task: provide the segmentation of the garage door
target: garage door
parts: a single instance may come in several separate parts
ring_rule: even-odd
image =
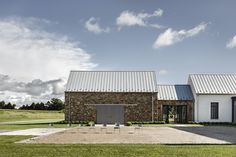
[[[97,123],[100,124],[111,124],[118,123],[123,124],[124,122],[124,106],[118,105],[98,105],[97,107],[96,105],[97,113]]]

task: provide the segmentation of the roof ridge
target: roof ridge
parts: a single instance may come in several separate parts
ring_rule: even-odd
[[[148,70],[139,70],[141,71],[137,70],[122,70],[124,71],[120,70],[113,70],[115,71],[109,70],[90,70],[92,71],[88,70],[72,70],[69,72],[156,72],[153,70],[154,71]]]
[[[189,84],[157,84],[157,86],[169,86],[180,85],[184,85],[189,86]]]
[[[190,76],[193,75],[236,75],[236,73],[200,73],[196,74],[189,74]]]

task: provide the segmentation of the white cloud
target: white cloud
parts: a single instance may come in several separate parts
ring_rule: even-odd
[[[184,30],[176,31],[169,28],[164,32],[159,35],[153,45],[153,48],[157,49],[161,47],[168,46],[172,45],[178,42],[180,42],[187,38],[195,36],[202,32],[206,29],[207,25],[207,23],[202,23],[197,26],[189,30]]]
[[[64,88],[62,84],[66,84],[65,83],[62,79],[51,80],[47,81],[43,81],[39,79],[36,79],[26,83],[24,82],[20,82],[12,79],[7,75],[0,74],[0,91],[8,91],[21,93],[25,93],[30,95],[39,96],[46,94],[52,94],[54,95],[63,94],[64,90]]]
[[[70,41],[67,36],[61,36],[54,33],[50,33],[38,27],[41,27],[31,19],[15,18],[8,18],[6,19],[0,19],[0,59],[0,73],[9,75],[12,77],[22,81],[30,81],[34,79],[40,79],[45,80],[63,78],[67,77],[71,69],[88,70],[93,68],[97,65],[91,62],[91,55],[84,50],[85,49],[80,48],[78,42]]]
[[[29,104],[33,101],[38,102],[45,102],[51,99],[52,98],[57,98],[64,99],[63,92],[64,94],[65,85],[65,81],[61,79],[45,81],[43,81],[39,79],[32,80],[31,82],[20,82],[15,80],[11,78],[7,75],[0,74],[0,91],[2,91],[0,94],[0,100],[3,100],[7,102],[11,102],[16,104],[19,106],[23,104]]]
[[[101,27],[98,22],[99,20],[93,17],[89,18],[85,23],[85,27],[87,30],[96,34],[104,33],[108,33],[110,32],[110,28],[109,27],[105,28],[101,28]]]
[[[1,98],[12,97],[17,97],[21,102],[20,97],[27,97],[27,100],[33,100],[33,96],[40,100],[46,94],[53,97],[58,89],[64,85],[70,70],[90,70],[97,66],[91,60],[91,55],[83,49],[79,47],[79,43],[74,41],[69,40],[67,36],[51,33],[45,30],[45,28],[51,21],[34,18],[29,18],[11,17],[9,18],[0,19],[0,74],[5,74],[10,76],[16,81],[11,81],[5,84],[2,84],[0,92],[5,94],[1,94]],[[4,85],[8,85],[8,87],[3,88]],[[46,80],[54,80],[52,82]],[[49,87],[52,90],[48,90]],[[41,92],[41,94],[36,94]]]
[[[163,10],[159,9],[150,14],[146,13],[143,12],[139,13],[132,12],[127,10],[122,12],[118,18],[117,16],[116,23],[119,27],[119,29],[120,29],[125,26],[141,26],[145,27],[149,26],[150,27],[160,28],[163,27],[157,24],[149,24],[147,20],[152,17],[159,17],[163,15]]]
[[[168,71],[164,69],[161,70],[157,73],[160,75],[164,75],[168,74]]]
[[[230,49],[235,48],[236,46],[236,35],[231,39],[230,40],[227,44],[226,47]]]

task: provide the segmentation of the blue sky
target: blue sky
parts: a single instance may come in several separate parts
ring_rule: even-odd
[[[21,103],[40,100],[45,100],[52,96],[62,96],[65,80],[67,79],[69,70],[156,70],[158,83],[170,84],[177,83],[186,83],[188,74],[193,73],[236,73],[235,66],[236,68],[236,22],[233,17],[236,15],[236,1],[232,0],[225,1],[221,0],[196,1],[182,0],[174,2],[169,0],[162,1],[152,0],[147,1],[141,0],[118,0],[114,1],[104,0],[95,1],[89,0],[84,1],[76,0],[63,1],[61,0],[42,0],[38,1],[34,0],[2,0],[0,3],[0,36],[1,34],[0,47],[0,78],[4,84],[0,85],[0,98]],[[15,86],[21,86],[15,90]]]

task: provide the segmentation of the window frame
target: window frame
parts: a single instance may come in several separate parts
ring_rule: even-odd
[[[211,120],[218,120],[219,118],[219,102],[211,102],[210,109],[210,116]]]

